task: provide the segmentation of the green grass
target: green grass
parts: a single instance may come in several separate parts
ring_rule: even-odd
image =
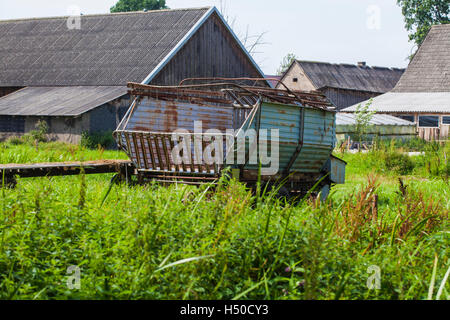
[[[71,161],[87,161],[109,159],[129,159],[123,152],[102,149],[94,150],[89,149],[76,145],[71,145],[59,142],[51,142],[49,143],[38,143],[37,145],[5,143],[0,143],[0,164],[15,163],[19,164],[24,163],[60,162]]]
[[[55,178],[19,179],[16,189],[0,189],[0,299],[321,299],[419,299],[436,298],[440,291],[440,299],[450,299],[450,285],[443,281],[450,264],[448,253],[449,236],[448,221],[450,187],[442,177],[412,173],[402,177],[406,189],[401,192],[397,174],[367,165],[369,155],[344,155],[349,164],[346,184],[334,187],[328,203],[322,204],[310,201],[294,205],[267,196],[261,199],[256,198],[240,183],[224,179],[214,193],[208,185],[197,187],[178,185],[163,187],[153,184],[142,186],[115,185],[102,205],[112,175],[59,177]],[[73,146],[52,143],[40,144],[38,148],[21,145],[0,144],[0,162],[38,162],[107,159],[127,159],[124,154],[114,151],[89,150]],[[67,267],[77,265],[81,270],[81,290],[69,290],[67,286]],[[367,289],[368,268],[374,265],[381,268],[381,290]],[[368,182],[368,176],[373,173],[379,176],[377,182]],[[378,195],[378,208],[374,209],[373,201]]]
[[[415,148],[414,151],[418,151],[419,155],[408,156],[406,152],[411,152],[412,150],[407,143],[406,147],[397,142],[393,141],[388,145],[384,144],[379,146],[376,150],[365,153],[358,153],[354,154],[350,153],[338,154],[338,156],[342,158],[351,165],[347,168],[351,174],[365,175],[368,172],[374,172],[386,176],[408,175],[423,178],[438,178],[448,180],[450,173],[450,162],[448,158],[450,154],[450,141],[443,145],[432,143],[425,144],[422,148]]]

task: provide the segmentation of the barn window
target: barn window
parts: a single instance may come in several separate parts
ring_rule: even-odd
[[[443,124],[450,125],[450,116],[443,116]]]
[[[414,115],[401,115],[397,116],[397,117],[407,121],[414,122],[415,122],[415,118]]]
[[[0,117],[0,132],[5,132],[24,133],[25,131],[25,118],[23,117],[2,116],[0,116]]]
[[[419,116],[419,127],[427,127],[438,128],[439,126],[439,116]]]
[[[293,78],[293,82],[298,82],[298,78]]]

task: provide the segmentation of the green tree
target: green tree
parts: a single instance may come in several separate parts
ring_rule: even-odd
[[[370,111],[369,109],[373,102],[373,99],[371,99],[363,106],[360,104],[357,106],[355,114],[355,123],[356,121],[355,130],[355,137],[359,144],[359,150],[360,150],[362,143],[366,136],[371,121],[373,117],[376,112],[374,111]]]
[[[397,0],[398,5],[402,8],[402,12],[405,19],[405,27],[410,33],[409,37],[410,41],[414,41],[417,45],[421,45],[432,25],[439,24],[445,24],[450,23],[449,15],[450,13],[450,0]]]
[[[296,55],[292,53],[288,53],[283,59],[278,70],[277,71],[277,75],[282,75],[288,70],[291,65],[297,58],[297,56]]]
[[[166,2],[165,0],[120,0],[110,9],[111,13],[122,12],[138,11],[147,10],[154,10],[167,9]]]

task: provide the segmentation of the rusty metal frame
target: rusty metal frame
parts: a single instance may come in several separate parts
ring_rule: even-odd
[[[113,133],[116,140],[125,140],[127,145],[125,150],[130,158],[136,158],[136,166],[138,171],[171,173],[180,172],[194,174],[198,175],[219,174],[223,167],[218,165],[212,166],[207,163],[199,164],[196,163],[195,152],[189,155],[190,163],[175,164],[169,151],[174,149],[175,144],[172,140],[173,133],[136,131],[118,130]],[[192,137],[195,135],[187,132],[187,134],[177,133],[178,136],[187,136]],[[223,134],[224,144],[225,146],[229,135]],[[203,142],[202,148],[205,149],[205,142]],[[225,164],[226,158],[225,153],[223,161]],[[191,141],[196,148],[195,143]],[[192,145],[190,147],[192,152]],[[207,135],[206,133],[201,135]]]
[[[334,108],[324,95],[318,92],[305,92],[276,89],[264,87],[247,86],[231,82],[222,82],[218,83],[213,83],[173,86],[163,86],[145,85],[137,83],[128,83],[129,95],[146,96],[163,100],[186,100],[193,103],[202,103],[206,102],[232,106],[231,105],[236,104],[242,106],[252,106],[262,98],[268,102],[272,102],[302,106],[307,106],[320,109],[331,110]],[[209,79],[221,80],[225,78],[205,78]],[[253,79],[251,78],[235,78],[238,79]],[[202,77],[201,80],[206,80]],[[262,80],[258,78],[255,80]]]
[[[318,95],[322,95],[322,92],[316,91],[310,93],[298,91],[294,91],[284,84],[281,80],[273,78],[250,78],[246,77],[236,78],[209,77],[205,78],[188,78],[183,80],[179,83],[179,87],[183,87],[184,83],[189,81],[193,82],[198,81],[231,81],[227,84],[236,84],[237,81],[254,81],[255,86],[248,87],[241,83],[242,88],[257,88],[258,92],[260,93],[264,91],[269,92],[281,94],[279,93],[283,91],[287,91],[291,95],[304,104],[312,103],[316,103],[316,101],[310,101],[303,97],[308,95],[312,97],[317,97]],[[283,86],[285,88],[282,90],[263,86],[261,87],[256,87],[256,82],[267,82],[268,80],[276,82]],[[331,104],[327,106],[331,109]],[[223,85],[226,83],[220,83]]]

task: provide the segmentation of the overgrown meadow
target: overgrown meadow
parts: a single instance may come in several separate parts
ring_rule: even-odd
[[[377,146],[373,152],[357,154],[335,154],[348,161],[347,184],[334,187],[327,202],[321,203],[311,198],[295,202],[287,202],[268,192],[258,197],[237,182],[227,178],[220,179],[218,187],[206,184],[200,187],[181,185],[163,187],[156,184],[141,185],[110,185],[111,175],[19,179],[15,189],[0,189],[0,299],[450,299],[449,223],[450,195],[448,163],[449,145],[401,145],[391,143]],[[17,163],[106,159],[127,159],[126,155],[116,151],[92,150],[56,143],[25,144],[12,141],[0,144],[0,163]],[[80,289],[69,289],[70,279],[67,271],[70,266],[80,267]],[[411,151],[425,152],[413,157],[403,156],[399,151]]]

